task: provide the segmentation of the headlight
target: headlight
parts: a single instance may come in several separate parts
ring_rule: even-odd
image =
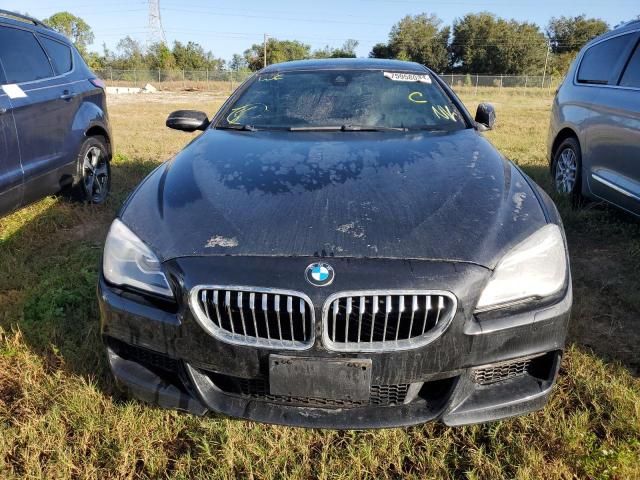
[[[117,218],[111,225],[105,244],[103,260],[103,273],[106,280],[113,284],[121,286],[129,286],[166,296],[173,297],[173,293],[163,272],[159,261],[155,254],[130,230]]]
[[[485,310],[536,298],[543,298],[559,292],[565,285],[567,265],[564,242],[560,229],[557,225],[550,224],[540,229],[515,247],[499,262],[493,273],[489,282],[484,289],[475,310]]]

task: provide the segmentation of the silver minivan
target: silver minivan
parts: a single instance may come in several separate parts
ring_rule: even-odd
[[[550,164],[556,190],[561,193],[604,200],[636,215],[640,215],[640,19],[623,25],[591,41],[581,50],[556,94],[552,109],[548,143]]]

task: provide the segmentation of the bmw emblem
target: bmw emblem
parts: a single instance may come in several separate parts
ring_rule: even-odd
[[[306,280],[311,284],[315,286],[321,287],[330,285],[333,281],[335,277],[335,273],[332,267],[327,263],[313,263],[306,268],[305,275]]]

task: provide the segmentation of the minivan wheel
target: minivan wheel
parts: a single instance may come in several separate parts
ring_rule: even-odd
[[[109,152],[102,137],[88,137],[82,145],[78,158],[78,171],[76,180],[74,183],[74,193],[78,200],[96,204],[100,204],[104,203],[110,190],[111,182],[111,176]]]
[[[554,180],[554,185],[557,192],[564,195],[580,196],[581,190],[581,154],[579,144],[575,138],[567,138],[560,144],[555,153],[552,172]]]

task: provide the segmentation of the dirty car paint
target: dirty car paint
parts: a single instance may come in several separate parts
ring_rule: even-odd
[[[164,260],[191,255],[322,256],[365,258],[431,259],[469,262],[493,268],[505,252],[546,223],[539,201],[521,172],[502,157],[488,141],[473,129],[450,132],[294,132],[272,131],[242,132],[212,129],[205,132],[172,160],[154,172],[139,188],[122,213],[123,221]]]

